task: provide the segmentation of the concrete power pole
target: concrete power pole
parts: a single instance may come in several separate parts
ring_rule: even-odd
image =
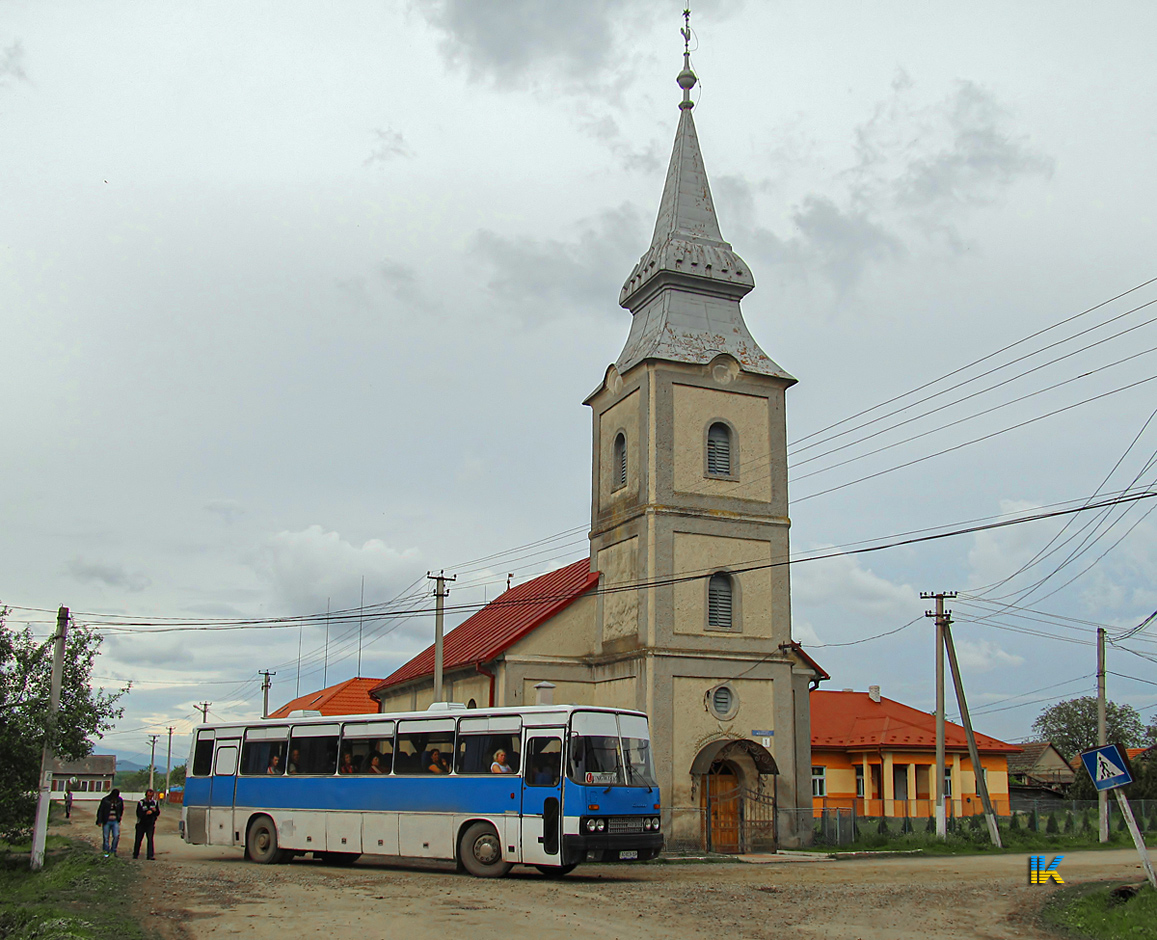
[[[1102,747],[1107,744],[1106,660],[1106,630],[1098,627],[1097,634],[1097,744]],[[1098,791],[1099,842],[1104,843],[1109,842],[1108,791]]]
[[[203,719],[203,723],[207,723],[207,714],[208,710],[212,703],[210,702],[202,702],[195,707],[202,712]]]
[[[947,837],[945,793],[945,696],[944,673],[944,625],[946,617],[944,602],[946,598],[953,599],[957,596],[955,592],[940,592],[935,594],[927,593],[920,594],[922,599],[936,598],[936,611],[926,611],[926,616],[935,617],[936,718],[936,733],[935,802],[936,834],[939,839],[943,840]]]
[[[148,789],[155,790],[154,780],[155,768],[155,749],[157,740],[160,735],[150,735],[151,750],[150,754],[149,779]]]
[[[172,739],[174,728],[170,726],[167,730],[168,734],[167,762],[166,767],[165,799],[168,803],[171,783],[171,774],[172,766],[171,761]]]
[[[444,599],[449,593],[445,586],[447,582],[456,581],[456,577],[446,577],[443,570],[437,575],[428,572],[427,578],[436,582],[435,596],[436,600],[434,680],[434,702],[443,702],[443,645]]]
[[[64,656],[69,616],[69,609],[62,606],[58,609],[57,628],[54,641],[49,707],[46,724],[46,739],[42,751],[41,771],[30,861],[30,869],[37,872],[43,868],[50,800],[55,737],[61,693]]]
[[[262,715],[263,719],[269,717],[269,694],[271,686],[271,677],[277,673],[266,670],[258,671],[264,678],[262,685],[263,695],[263,708]]]
[[[997,821],[990,798],[968,710],[960,671],[950,629],[951,619],[950,612],[946,612],[941,623],[941,628],[946,652],[953,679],[958,704],[967,739],[970,759],[974,775],[976,789],[981,798],[992,843],[998,848],[1002,847]]]

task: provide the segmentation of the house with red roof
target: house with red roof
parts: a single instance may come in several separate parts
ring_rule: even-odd
[[[295,698],[270,714],[269,718],[287,718],[295,711],[317,712],[324,716],[335,715],[375,713],[379,711],[379,703],[369,693],[383,681],[378,678],[357,677]]]
[[[812,797],[814,811],[833,807],[854,808],[859,816],[924,817],[935,814],[935,716],[882,696],[877,685],[867,692],[818,690],[811,693]],[[947,813],[952,816],[968,816],[983,812],[963,726],[946,721],[945,741]],[[1010,810],[1008,760],[1022,748],[976,732],[977,750],[995,812],[1006,815]]]

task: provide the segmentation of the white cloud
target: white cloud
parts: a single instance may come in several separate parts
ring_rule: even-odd
[[[991,641],[960,639],[953,637],[954,645],[961,668],[973,672],[986,672],[996,668],[1022,665],[1025,661],[1023,657],[1005,651]]]

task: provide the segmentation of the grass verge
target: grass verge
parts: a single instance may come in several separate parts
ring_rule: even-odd
[[[1058,929],[1071,937],[1095,940],[1157,940],[1157,891],[1147,884],[1131,900],[1116,900],[1109,892],[1121,882],[1098,882],[1073,885],[1058,889],[1047,901],[1041,912],[1041,920],[1051,928]]]
[[[0,856],[0,938],[8,940],[143,940],[148,936],[132,915],[130,889],[137,871],[120,859],[103,857],[86,843],[54,836],[49,838],[44,869],[35,874],[28,870],[28,854],[19,852],[20,847],[8,847]]]

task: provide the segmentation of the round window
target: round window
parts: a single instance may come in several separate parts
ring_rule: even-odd
[[[729,719],[733,717],[737,708],[737,698],[732,688],[727,685],[722,685],[715,688],[709,693],[708,700],[711,712],[719,719]]]

